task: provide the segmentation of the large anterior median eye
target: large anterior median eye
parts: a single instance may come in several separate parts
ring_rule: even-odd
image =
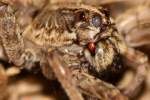
[[[99,27],[100,26],[102,22],[100,21],[102,21],[100,16],[96,15],[92,17],[91,22],[95,27]]]

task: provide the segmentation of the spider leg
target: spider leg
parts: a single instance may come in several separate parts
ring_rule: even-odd
[[[124,94],[129,97],[134,97],[132,96],[136,95],[137,92],[136,92],[142,83],[144,82],[147,71],[148,66],[149,68],[148,59],[146,55],[143,55],[145,54],[141,52],[133,49],[132,48],[128,48],[126,55],[125,53],[124,63],[129,67],[135,71],[135,75],[134,78],[129,84],[123,91]]]
[[[8,78],[3,65],[1,63],[0,66],[0,100],[2,100],[6,97],[7,93],[7,86]]]
[[[2,45],[3,51],[5,54],[7,60],[9,60],[9,63],[12,63],[16,65],[17,66],[32,67],[34,63],[35,59],[35,56],[32,51],[34,50],[30,50],[26,49],[24,44],[23,37],[20,32],[20,28],[17,23],[16,20],[16,18],[13,12],[13,8],[12,8],[6,4],[5,4],[1,2],[0,3],[0,44]],[[3,57],[2,59],[4,59]]]
[[[97,98],[101,100],[128,100],[128,98],[121,94],[122,93],[118,90],[120,89],[118,89],[112,85],[103,81],[88,74],[84,72],[82,72],[78,70],[74,70],[73,76],[74,76],[77,86],[82,93],[94,98]]]
[[[8,58],[9,58],[9,62],[12,62],[17,65],[20,65],[24,62],[20,60],[21,56],[21,53],[22,55],[24,49],[23,40],[20,36],[19,33],[18,29],[19,29],[18,25],[16,23],[16,19],[14,15],[13,14],[13,9],[7,5],[6,4],[2,4],[0,7],[0,41]]]
[[[81,94],[75,86],[75,85],[72,80],[72,74],[71,74],[69,69],[68,69],[67,65],[65,65],[61,59],[61,55],[60,57],[59,52],[55,51],[51,53],[49,53],[49,56],[47,58],[48,62],[52,69],[56,77],[61,84],[62,86],[65,90],[71,100],[83,100],[83,98]]]
[[[66,88],[66,91],[69,97],[74,100],[75,99],[83,100],[83,99],[80,93],[82,93],[91,97],[100,99],[105,100],[128,100],[128,98],[121,94],[119,90],[117,88],[110,84],[100,80],[92,76],[87,73],[83,72],[82,71],[78,69],[74,70],[69,70],[67,66],[62,62],[61,57],[58,52],[57,53],[56,51],[49,54],[48,61],[53,70],[55,74],[55,75],[62,85],[65,90]]]
[[[40,64],[41,70],[44,76],[48,79],[52,80],[56,80],[56,78],[54,74],[54,72],[53,72],[51,67],[49,67],[49,63],[48,65],[47,61],[43,61],[46,59],[42,60],[41,60]]]

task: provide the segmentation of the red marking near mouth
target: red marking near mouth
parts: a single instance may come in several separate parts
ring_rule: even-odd
[[[94,43],[95,42],[89,42],[87,46],[88,46],[88,48],[91,53],[95,53],[96,47]]]

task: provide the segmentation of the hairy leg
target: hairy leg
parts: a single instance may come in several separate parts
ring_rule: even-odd
[[[121,94],[119,90],[114,86],[99,79],[92,76],[87,73],[86,73],[79,69],[73,70],[67,69],[69,68],[68,66],[64,64],[63,59],[61,59],[61,57],[58,52],[53,52],[49,55],[48,60],[48,61],[53,70],[55,74],[55,75],[66,91],[71,100],[77,100],[75,99],[83,100],[83,98],[81,94],[82,93],[86,95],[91,97],[92,98],[96,98],[104,100],[128,100],[128,98]]]
[[[127,100],[129,99],[122,94],[121,93],[119,90],[120,89],[118,89],[114,86],[101,80],[90,75],[81,71],[75,70],[74,71],[73,75],[75,79],[73,80],[76,80],[76,84],[80,91],[82,91],[82,93],[92,97],[95,98],[97,98],[101,100]]]
[[[7,62],[15,64],[16,66],[20,66],[31,67],[33,65],[35,58],[35,54],[32,54],[35,52],[31,52],[34,50],[31,50],[25,49],[23,38],[23,37],[20,32],[19,29],[20,29],[16,21],[16,17],[14,16],[14,12],[12,7],[8,6],[8,5],[1,2],[0,3],[0,44],[1,44],[4,51],[9,61]]]
[[[0,100],[2,100],[6,97],[7,93],[7,86],[8,78],[3,65],[1,63],[0,66]]]
[[[135,75],[134,77],[127,87],[127,89],[126,87],[123,91],[123,93],[129,97],[134,97],[132,96],[136,95],[137,92],[136,92],[142,83],[144,82],[148,67],[149,67],[148,60],[147,56],[143,53],[137,50],[131,49],[133,48],[128,48],[127,52],[126,53],[124,58],[124,62],[126,65],[127,66],[133,70],[134,72],[135,70]]]
[[[71,100],[83,100],[83,98],[81,94],[76,87],[72,80],[72,74],[71,74],[69,69],[68,68],[66,64],[65,66],[65,64],[61,59],[61,57],[57,51],[53,51],[55,52],[49,53],[48,59],[47,57],[48,62],[54,73],[56,77],[61,84],[62,86],[65,90],[68,96]]]
[[[13,9],[11,9],[8,5],[4,4],[0,6],[0,41],[8,58],[9,58],[9,62],[13,62],[14,64],[19,65],[23,63],[20,59],[21,57],[22,52],[23,54],[24,49],[23,40],[20,35],[18,28],[19,30],[19,28],[16,22],[15,16],[13,14]]]

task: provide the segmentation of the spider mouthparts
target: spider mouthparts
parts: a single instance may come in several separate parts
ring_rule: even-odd
[[[87,45],[87,46],[89,50],[92,54],[95,54],[96,47],[94,43],[95,42],[89,42]]]

